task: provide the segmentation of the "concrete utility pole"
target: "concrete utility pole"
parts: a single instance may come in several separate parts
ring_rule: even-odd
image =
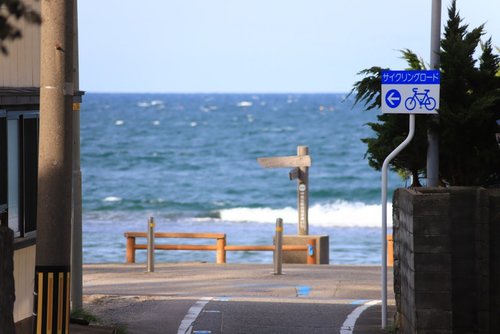
[[[427,135],[428,140],[427,163],[427,187],[435,187],[439,185],[439,135],[431,129],[429,129]],[[439,57],[440,50],[441,28],[441,0],[432,0],[432,11],[431,34],[431,45],[430,64],[432,69],[439,69],[440,65],[440,55]],[[437,115],[432,117],[438,117]]]
[[[72,222],[72,238],[71,261],[72,274],[71,277],[71,310],[82,309],[82,265],[83,261],[82,256],[82,179],[80,161],[80,103],[74,103],[73,106],[73,199]],[[79,73],[78,30],[78,23],[77,0],[74,0],[73,9],[73,48],[73,75],[74,89],[75,93],[79,91]]]
[[[53,0],[41,0],[41,9],[42,22],[41,29],[40,115],[39,168],[38,177],[37,236],[35,279],[34,324],[37,333],[69,333],[69,328],[71,224],[72,184],[72,145],[73,141],[72,124],[72,104],[74,92],[73,79],[73,1]]]

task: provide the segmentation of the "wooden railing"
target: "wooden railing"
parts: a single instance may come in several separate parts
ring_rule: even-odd
[[[215,239],[217,243],[209,245],[175,244],[154,244],[154,250],[184,250],[207,251],[216,251],[216,264],[222,264],[226,263],[226,251],[275,251],[275,245],[226,245],[226,234],[220,233],[164,233],[158,232],[154,234],[154,238],[197,239]],[[126,263],[135,263],[135,251],[148,249],[146,244],[138,244],[136,241],[137,238],[147,238],[147,232],[125,232],[124,235],[127,239],[126,246]],[[282,245],[282,251],[304,251],[315,256],[308,256],[308,263],[316,263],[315,255],[317,249],[310,250],[311,245]],[[315,248],[315,243],[313,247]]]

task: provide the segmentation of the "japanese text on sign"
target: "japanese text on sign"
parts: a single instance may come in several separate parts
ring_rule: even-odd
[[[395,84],[399,85],[404,84],[413,84],[411,85],[420,84],[440,84],[440,70],[426,70],[424,71],[382,71],[382,84]]]

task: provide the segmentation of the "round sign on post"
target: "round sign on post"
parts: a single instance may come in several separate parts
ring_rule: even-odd
[[[390,89],[385,96],[385,101],[388,107],[391,108],[396,108],[400,105],[401,101],[401,95],[399,91],[395,89]]]

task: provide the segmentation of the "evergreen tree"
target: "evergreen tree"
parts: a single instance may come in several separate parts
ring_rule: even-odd
[[[441,44],[441,69],[442,73],[441,84],[441,93],[440,120],[438,127],[441,136],[440,147],[440,170],[443,178],[452,185],[485,185],[494,174],[500,172],[500,153],[495,135],[498,130],[496,120],[500,118],[500,78],[495,75],[499,70],[500,60],[499,56],[493,53],[491,38],[481,45],[481,37],[484,33],[484,25],[469,31],[467,25],[462,23],[454,1],[449,10],[449,17]],[[474,54],[480,45],[483,49],[478,60],[474,59]]]
[[[496,139],[496,133],[500,131],[496,122],[500,117],[500,58],[493,50],[491,38],[481,45],[481,38],[484,34],[484,25],[468,32],[468,25],[463,24],[454,0],[448,11],[449,16],[441,44],[441,87],[439,117],[417,115],[415,136],[410,145],[401,152],[391,163],[391,168],[399,172],[413,175],[413,186],[419,186],[418,175],[426,167],[426,134],[429,127],[436,129],[440,135],[440,175],[443,181],[451,185],[485,185],[497,182],[500,172],[500,153]],[[366,153],[371,167],[380,169],[386,156],[408,135],[408,117],[404,115],[383,114],[378,116],[378,122],[368,124],[375,133],[375,137],[363,138],[368,147]],[[355,93],[355,103],[363,102],[367,111],[381,106],[381,67],[373,67],[359,72],[366,77],[355,84],[351,93]],[[426,68],[421,58],[409,50],[401,50],[402,54],[411,69],[418,70]],[[473,56],[480,45],[482,49],[478,61]]]

